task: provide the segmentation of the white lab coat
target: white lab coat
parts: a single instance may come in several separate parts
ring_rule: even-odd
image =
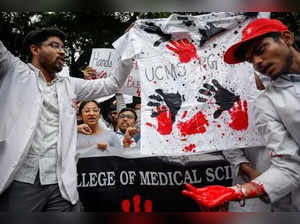
[[[21,166],[23,161],[26,156],[31,145],[33,135],[39,119],[42,101],[37,82],[37,74],[31,68],[9,52],[0,41],[0,138],[2,142],[0,146],[0,194],[8,187],[13,180],[17,171]],[[57,91],[59,107],[59,132],[57,148],[58,152],[57,175],[59,188],[63,198],[74,204],[78,201],[77,182],[77,174],[75,157],[76,153],[77,131],[75,101],[89,100],[110,95],[114,93],[122,86],[131,70],[132,66],[132,61],[123,61],[116,69],[111,77],[104,80],[86,80],[69,77],[63,77],[63,81],[57,83]]]
[[[223,154],[228,162],[229,161],[232,165],[233,179],[233,185],[238,184],[242,184],[246,182],[244,181],[240,175],[239,169],[241,163],[250,163],[252,167],[254,167],[259,173],[263,172],[270,167],[270,155],[268,151],[265,147],[256,147],[252,148],[248,148],[229,150],[223,150]],[[270,204],[265,203],[258,198],[254,198],[250,199],[247,199],[242,207],[238,201],[231,201],[229,205],[229,211],[232,212],[270,212],[271,208]]]
[[[266,144],[266,148],[271,152],[271,167],[255,179],[264,184],[264,188],[270,199],[272,204],[280,203],[282,205],[284,201],[286,206],[282,207],[281,211],[300,211],[300,155],[299,151],[300,141],[300,75],[285,75],[272,82],[270,86],[257,97],[256,102],[255,122],[259,131],[264,138]]]

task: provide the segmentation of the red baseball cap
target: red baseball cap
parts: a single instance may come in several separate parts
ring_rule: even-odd
[[[256,19],[251,22],[243,29],[242,34],[242,40],[239,42],[233,45],[225,52],[224,57],[224,61],[229,64],[234,64],[239,63],[245,61],[245,59],[236,57],[236,52],[239,48],[242,44],[243,45],[249,41],[268,33],[275,32],[281,32],[286,31],[289,29],[282,22],[276,19],[261,18],[257,19]]]

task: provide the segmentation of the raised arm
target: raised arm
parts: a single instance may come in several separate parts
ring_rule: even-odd
[[[73,78],[70,79],[72,83],[74,86],[74,90],[77,97],[77,100],[81,101],[90,100],[102,97],[111,95],[115,93],[121,88],[129,74],[132,68],[132,60],[128,59],[130,60],[122,61],[121,61],[112,74],[107,78],[103,79],[91,80],[85,80],[81,79]]]
[[[2,79],[5,75],[9,74],[9,72],[10,70],[15,68],[17,62],[22,63],[19,58],[16,57],[9,52],[4,45],[0,39],[0,79]]]

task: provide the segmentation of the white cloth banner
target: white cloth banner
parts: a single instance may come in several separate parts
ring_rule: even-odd
[[[141,152],[147,154],[176,154],[212,152],[229,149],[259,146],[263,145],[262,140],[253,123],[253,106],[254,100],[259,93],[255,86],[254,71],[251,65],[244,63],[234,66],[223,63],[223,55],[227,48],[240,39],[242,28],[248,24],[252,19],[242,14],[234,13],[213,13],[199,16],[190,16],[172,15],[166,19],[138,20],[130,31],[115,42],[114,46],[119,52],[122,59],[137,58],[142,87]]]
[[[96,48],[92,50],[91,58],[90,59],[89,66],[95,69],[96,69],[97,73],[95,78],[106,78],[108,75],[113,73],[115,68],[119,62],[120,61],[120,57],[115,49],[103,48]],[[126,81],[123,86],[120,90],[119,92],[125,94],[133,96],[140,96],[140,81],[138,73],[138,66],[137,61],[134,61],[134,65],[132,70]],[[107,99],[113,97],[111,96],[107,97],[104,97]]]

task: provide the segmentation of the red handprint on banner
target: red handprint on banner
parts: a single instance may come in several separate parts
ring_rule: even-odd
[[[205,115],[200,110],[198,113],[193,116],[190,120],[184,122],[180,121],[178,122],[177,126],[180,131],[181,135],[184,136],[196,134],[202,134],[206,132],[207,128],[209,125],[208,121]]]
[[[233,107],[229,110],[228,111],[231,117],[231,122],[229,123],[229,127],[233,128],[232,129],[241,131],[242,130],[246,130],[248,127],[248,108],[247,101],[245,100],[243,101],[243,105],[242,107],[242,102],[240,99],[238,102],[238,105]]]
[[[152,99],[146,104],[151,107],[156,107],[156,111],[152,111],[151,117],[156,118],[158,123],[158,127],[156,129],[156,126],[148,122],[146,125],[153,127],[162,135],[167,135],[171,133],[172,131],[172,126],[176,119],[176,116],[181,107],[183,99],[183,98],[179,92],[175,93],[167,93],[163,91],[165,90],[159,89],[154,90],[157,94],[150,95],[148,99]],[[165,103],[167,105],[162,105]]]
[[[169,109],[168,111],[166,106],[158,106],[157,109],[157,116],[156,116],[158,127],[157,126],[148,122],[145,124],[151,127],[153,127],[162,135],[169,135],[172,131],[172,113]]]
[[[171,40],[168,42],[174,46],[172,46],[167,44],[166,47],[170,50],[177,54],[179,57],[180,62],[184,63],[188,63],[193,58],[197,58],[195,59],[200,60],[198,56],[197,55],[196,47],[186,39],[175,41]]]
[[[137,213],[142,211],[141,210],[141,196],[139,195],[134,195],[133,199],[132,197],[133,207],[133,212]],[[130,212],[131,207],[131,203],[130,200],[123,200],[121,205],[122,207],[122,211],[125,212]],[[144,204],[144,211],[141,212],[146,212],[148,212],[146,213],[152,212],[152,201],[150,200],[145,200],[143,206]]]

